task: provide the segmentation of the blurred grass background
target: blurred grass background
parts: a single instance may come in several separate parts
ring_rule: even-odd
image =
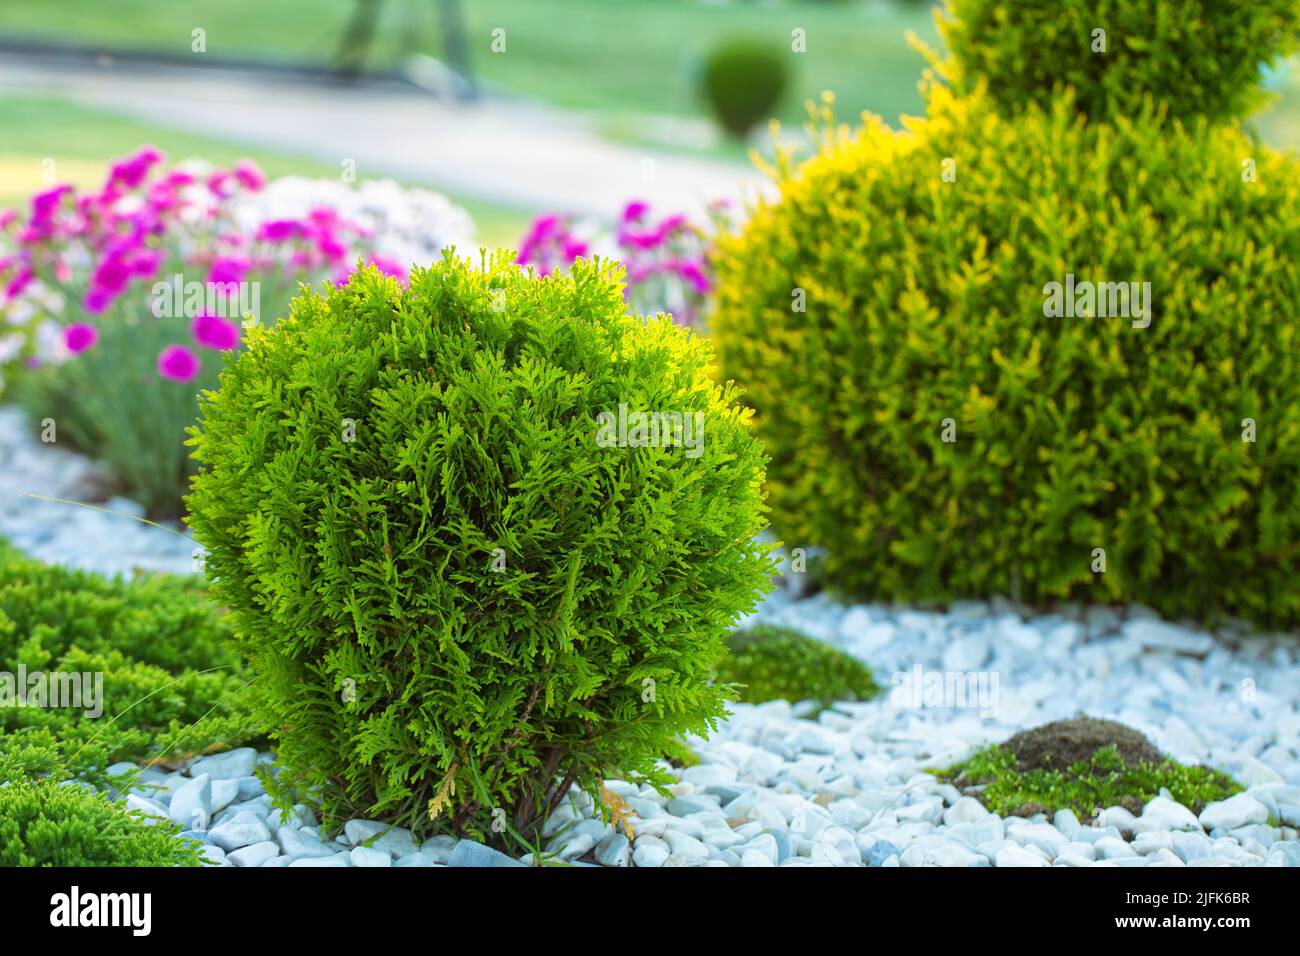
[[[828,88],[836,93],[838,114],[847,120],[868,109],[896,125],[899,115],[922,111],[917,85],[924,62],[903,38],[909,29],[934,46],[938,40],[929,3],[912,0],[733,0],[463,0],[460,5],[474,73],[488,94],[536,100],[589,115],[607,137],[745,162],[746,144],[715,136],[663,134],[674,122],[712,131],[697,86],[706,51],[726,37],[756,37],[788,50],[792,29],[804,29],[808,52],[793,57],[793,83],[775,113],[786,125],[801,126],[805,101]],[[324,66],[333,61],[357,4],[352,0],[56,0],[5,0],[0,5],[0,38],[190,57],[191,31],[202,27],[210,56]],[[247,154],[272,174],[336,175],[337,169],[292,154],[243,149],[27,91],[0,95],[0,205],[19,203],[40,186],[40,157],[59,156],[61,178],[86,186],[102,179],[105,163],[147,142],[160,146],[174,161],[197,155],[222,164]],[[413,52],[444,56],[438,0],[371,0],[376,15],[367,69],[396,70]],[[1300,146],[1300,69],[1281,74],[1281,100],[1255,121],[1265,141],[1291,148]],[[515,244],[528,222],[530,212],[453,194],[451,198],[470,209],[486,245]],[[490,51],[495,29],[505,30],[506,52]]]
[[[462,7],[474,71],[490,87],[544,100],[556,106],[607,113],[645,113],[705,117],[695,81],[706,52],[720,39],[737,35],[762,37],[787,50],[795,27],[806,31],[808,52],[799,56],[793,86],[778,116],[801,123],[804,100],[828,88],[836,91],[846,116],[868,108],[892,120],[901,112],[917,112],[922,104],[916,88],[922,62],[902,39],[909,28],[931,43],[937,40],[928,4],[909,0],[896,4],[831,1],[702,3],[697,0],[464,0]],[[251,57],[296,63],[325,64],[333,57],[355,5],[351,0],[119,0],[5,0],[0,6],[0,34],[9,39],[29,39],[189,55],[193,28],[205,29],[208,54],[222,57]],[[369,67],[393,69],[411,52],[443,53],[435,0],[380,0]],[[492,30],[505,29],[506,52],[491,53]]]

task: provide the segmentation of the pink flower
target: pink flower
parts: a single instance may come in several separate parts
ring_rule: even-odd
[[[6,298],[11,300],[18,296],[34,279],[34,273],[29,267],[22,267],[10,281],[6,288]]]
[[[144,278],[151,278],[156,276],[165,258],[162,250],[149,250],[140,252],[132,261],[132,274],[137,277]]]
[[[281,242],[300,237],[306,232],[303,226],[298,220],[284,219],[286,220],[274,220],[263,223],[257,233],[257,239],[273,242]]]
[[[11,210],[0,210],[0,230],[6,229],[16,218],[16,213]]]
[[[239,340],[239,325],[220,317],[209,315],[200,315],[194,319],[191,325],[191,331],[198,345],[222,351],[228,351],[235,348]]]
[[[347,253],[347,248],[336,236],[329,232],[321,232],[317,238],[317,247],[320,253],[331,261],[336,261],[345,257]]]
[[[66,327],[64,331],[64,343],[70,353],[79,354],[95,346],[99,339],[99,332],[95,326],[84,323],[78,323]]]
[[[399,262],[373,254],[369,258],[368,262],[376,267],[384,274],[404,281],[407,277],[407,269]]]
[[[54,217],[61,207],[64,196],[73,192],[72,185],[63,184],[32,196],[32,215],[27,225],[19,231],[17,239],[20,244],[30,244],[40,242],[53,237],[55,233]]]
[[[711,289],[711,283],[697,263],[687,261],[679,264],[678,272],[691,283],[697,294],[702,296],[708,294]]]
[[[160,376],[167,379],[180,382],[189,382],[197,376],[200,369],[200,361],[192,351],[184,346],[175,344],[167,347],[159,354],[157,361],[157,371]]]
[[[649,210],[649,204],[643,201],[631,201],[626,206],[623,213],[622,219],[624,223],[628,223],[640,220]]]
[[[65,183],[48,190],[34,195],[32,199],[32,223],[48,221],[58,208],[63,196],[73,191],[73,186]]]
[[[207,185],[211,193],[218,198],[227,198],[230,194],[227,185],[234,176],[229,172],[222,170],[216,170],[208,176]]]
[[[106,310],[113,297],[102,288],[93,286],[88,288],[83,301],[84,309],[92,314],[99,314]]]
[[[92,283],[97,286],[112,294],[120,293],[124,289],[132,274],[132,265],[125,255],[110,255],[95,268],[92,277]]]
[[[261,190],[266,185],[266,176],[254,162],[248,159],[240,159],[234,166],[233,174],[242,187],[251,191]]]
[[[130,190],[139,187],[147,177],[152,167],[164,160],[164,154],[155,147],[145,146],[134,155],[111,166],[109,178],[102,193],[107,197],[120,195],[123,190]]]
[[[212,261],[207,279],[208,283],[216,283],[225,284],[242,282],[246,274],[252,266],[248,259],[236,257],[218,257]]]

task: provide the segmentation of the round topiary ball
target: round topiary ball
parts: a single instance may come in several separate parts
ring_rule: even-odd
[[[759,123],[770,117],[780,101],[788,83],[788,73],[785,60],[780,51],[763,42],[743,39],[725,41],[709,54],[703,76],[704,95],[720,125],[734,137],[743,138]]]
[[[1171,116],[1223,118],[1246,114],[1260,102],[1260,67],[1290,53],[1300,38],[1300,0],[1253,0],[1247,4],[1216,0],[947,0],[945,8],[936,11],[936,22],[952,56],[942,70],[967,93],[983,80],[998,103],[1016,110],[1032,102],[1046,107],[1065,84],[1076,88],[1078,108],[1095,118],[1138,113],[1149,96],[1155,105],[1166,104]]]
[[[1300,298],[1300,165],[1230,127],[1137,121],[1089,125],[1065,96],[1048,113],[1033,107],[1007,118],[982,97],[958,99],[942,88],[929,90],[929,116],[896,133],[875,119],[858,131],[828,130],[821,152],[801,167],[782,161],[779,201],[758,207],[742,233],[720,244],[713,333],[724,375],[742,385],[768,452],[773,525],[788,547],[825,547],[824,579],[839,590],[869,599],[944,600],[1001,594],[1036,602],[1065,598],[1143,602],[1171,616],[1226,611],[1278,624],[1300,620],[1300,340],[1294,315]]]
[[[274,328],[255,330],[203,402],[193,439],[200,468],[189,501],[193,531],[208,550],[207,569],[257,677],[257,695],[286,771],[276,781],[278,795],[319,800],[327,826],[356,815],[388,820],[422,834],[442,830],[497,842],[531,835],[575,782],[594,794],[608,773],[651,782],[669,780],[657,759],[681,732],[707,733],[724,711],[723,691],[709,683],[728,629],[766,587],[773,561],[753,536],[762,528],[764,457],[732,392],[713,383],[709,345],[663,316],[649,320],[627,315],[619,274],[605,263],[578,261],[569,275],[540,279],[499,255],[478,270],[450,255],[403,284],[370,268],[323,295],[304,295]]]

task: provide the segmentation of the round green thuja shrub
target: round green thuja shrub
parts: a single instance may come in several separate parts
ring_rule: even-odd
[[[195,535],[209,550],[206,566],[257,678],[256,691],[285,770],[274,783],[279,797],[318,800],[327,826],[360,814],[399,823],[421,835],[442,830],[500,842],[510,831],[528,840],[574,782],[595,795],[606,774],[661,783],[672,778],[659,760],[680,732],[707,734],[724,711],[724,690],[709,683],[727,631],[766,586],[775,562],[753,536],[763,527],[763,454],[731,389],[713,384],[709,345],[663,316],[649,320],[627,314],[619,273],[606,263],[578,261],[569,275],[541,279],[497,255],[480,270],[450,255],[402,283],[368,268],[343,286],[295,300],[289,319],[250,334],[249,346],[223,371],[218,391],[204,395],[192,440],[200,467],[188,502]]]
[[[744,137],[759,123],[770,116],[780,102],[788,82],[788,73],[785,60],[780,50],[761,42],[741,39],[724,42],[710,53],[705,66],[703,81],[704,95],[718,122],[727,132],[736,137]]]
[[[1255,0],[1246,4],[1214,0],[948,0],[944,9],[936,11],[936,23],[952,55],[940,70],[966,93],[982,82],[999,103],[1015,111],[1033,102],[1047,108],[1066,84],[1077,91],[1076,106],[1093,117],[1138,114],[1146,99],[1165,104],[1173,116],[1204,115],[1213,119],[1244,115],[1261,102],[1260,69],[1293,51],[1300,36],[1300,0]]]
[[[743,386],[770,456],[769,483],[775,530],[789,547],[825,547],[824,580],[839,590],[870,599],[941,600],[1000,594],[1035,602],[1064,598],[1143,602],[1171,616],[1224,611],[1278,624],[1300,620],[1300,354],[1295,311],[1300,298],[1300,165],[1231,127],[1145,116],[1090,124],[1066,94],[1046,112],[1033,105],[1009,118],[982,97],[959,98],[932,86],[927,117],[896,133],[875,119],[856,131],[828,128],[818,154],[799,167],[783,158],[777,172],[782,199],[757,208],[743,232],[722,242],[716,258],[718,285],[711,323],[723,373]]]
[[[17,779],[0,784],[0,866],[95,867],[159,867],[203,865],[200,842],[179,837],[180,828],[169,821],[145,818],[139,811],[128,811],[125,806],[75,784],[57,784],[51,779],[36,781]]]

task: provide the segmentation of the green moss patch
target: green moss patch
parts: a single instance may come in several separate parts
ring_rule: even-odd
[[[1229,775],[1201,766],[1183,766],[1162,754],[1141,734],[1120,724],[1087,718],[1056,722],[1016,734],[1002,744],[982,748],[965,761],[936,773],[1002,816],[1028,816],[1070,808],[1085,823],[1106,807],[1121,806],[1136,814],[1165,787],[1174,799],[1198,814],[1207,803],[1223,799],[1243,789]]]
[[[790,629],[767,625],[758,626],[731,634],[728,639],[730,654],[718,669],[718,681],[739,685],[739,700],[748,703],[759,703],[775,699],[794,701],[815,700],[827,707],[836,701],[869,699],[879,692],[880,688],[866,665],[842,652]]]

